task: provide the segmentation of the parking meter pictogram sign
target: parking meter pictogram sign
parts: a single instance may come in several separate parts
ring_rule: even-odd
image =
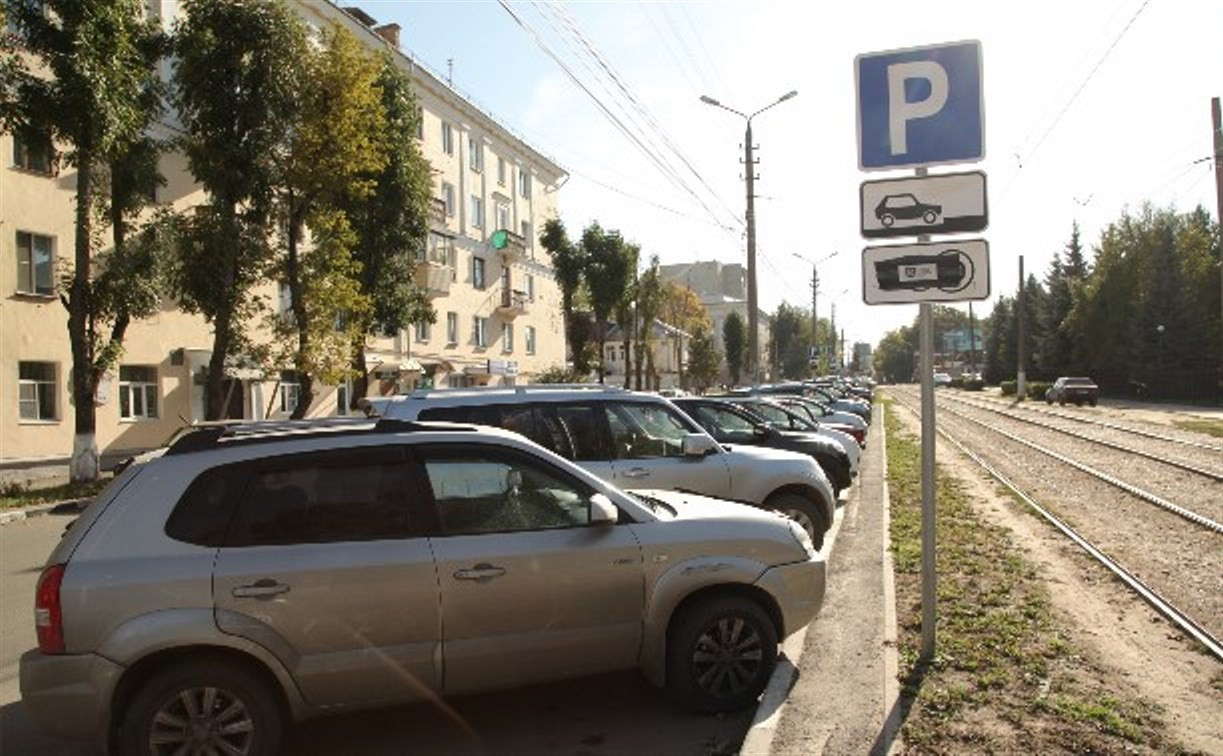
[[[859,55],[855,60],[858,126],[859,166],[865,171],[980,161],[984,155],[984,118],[981,46],[976,40],[941,45]]]

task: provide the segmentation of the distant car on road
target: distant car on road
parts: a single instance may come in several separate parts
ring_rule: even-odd
[[[934,386],[949,386],[952,382],[952,378],[948,373],[942,372],[937,372],[933,374],[933,380]]]
[[[885,196],[875,208],[875,214],[878,220],[886,227],[891,227],[896,220],[913,220],[920,219],[928,225],[934,224],[942,213],[942,206],[919,201],[913,194],[909,193],[898,194]]]
[[[1072,402],[1077,406],[1081,406],[1085,402],[1093,406],[1097,406],[1099,389],[1092,379],[1084,377],[1059,377],[1051,387],[1046,391],[1045,398],[1047,404],[1051,404],[1055,401],[1064,406],[1068,402]]]

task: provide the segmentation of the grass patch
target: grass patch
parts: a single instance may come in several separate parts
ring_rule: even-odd
[[[1190,431],[1207,434],[1216,437],[1223,437],[1223,420],[1219,420],[1199,418],[1193,419],[1178,419],[1173,421],[1174,425],[1179,428]]]
[[[106,476],[94,482],[75,484],[71,483],[45,488],[30,488],[21,484],[11,483],[0,485],[0,509],[18,508],[35,505],[92,497],[102,490],[110,482],[110,477]]]
[[[978,516],[960,482],[940,471],[937,482],[937,615],[936,654],[934,660],[920,660],[921,630],[921,444],[890,411],[887,415],[889,489],[891,494],[891,547],[894,557],[902,689],[908,710],[902,733],[907,752],[923,753],[976,752],[1080,752],[1105,753],[1141,750],[1176,753],[1179,749],[1169,741],[1159,707],[1125,696],[1110,673],[1085,658],[1069,637],[1062,619],[1054,612],[1040,572],[1013,543],[1012,533]]]

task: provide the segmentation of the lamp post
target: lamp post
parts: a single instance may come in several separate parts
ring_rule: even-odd
[[[738,115],[745,120],[744,157],[746,189],[746,205],[745,218],[747,233],[748,322],[748,360],[747,371],[755,383],[759,383],[759,356],[757,314],[757,291],[755,254],[754,165],[751,121],[754,117],[780,103],[797,96],[797,90],[791,90],[773,102],[748,115],[722,104],[717,100],[703,94],[699,99],[705,103]]]
[[[812,292],[812,320],[811,347],[818,347],[818,331],[817,298],[819,281],[817,265],[837,255],[839,251],[834,251],[817,261],[814,261],[798,253],[792,253],[794,257],[804,261],[810,263],[812,267],[812,280],[811,284]]]
[[[830,369],[839,369],[840,366],[839,353],[837,346],[837,333],[835,317],[835,312],[836,300],[849,291],[847,287],[831,297],[832,301],[830,327],[831,336]]]

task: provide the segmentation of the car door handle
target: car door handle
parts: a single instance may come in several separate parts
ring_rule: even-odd
[[[250,585],[238,586],[232,589],[231,594],[237,598],[268,598],[288,592],[291,589],[289,585],[279,583],[271,579],[261,579]]]
[[[648,477],[650,475],[650,471],[646,468],[640,467],[636,467],[627,470],[622,473],[622,476],[629,479],[639,479]]]
[[[459,580],[488,581],[498,577],[502,576],[507,572],[504,568],[485,563],[481,563],[469,568],[459,570],[454,573],[454,577]]]

